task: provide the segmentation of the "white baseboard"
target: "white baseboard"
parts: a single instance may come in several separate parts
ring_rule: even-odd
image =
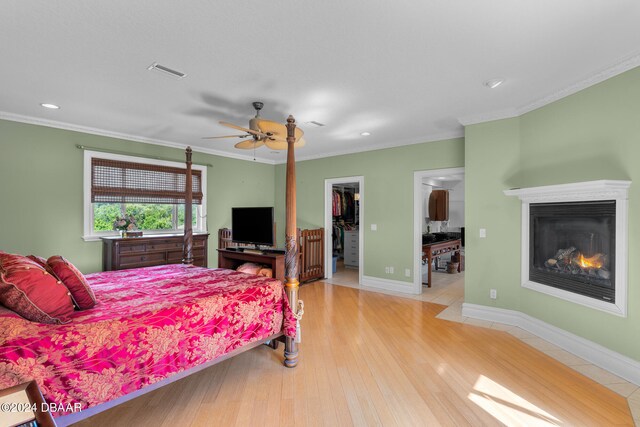
[[[609,349],[603,346],[554,326],[526,314],[517,311],[466,303],[462,307],[462,316],[517,326],[556,345],[561,348],[625,379],[640,387],[640,362]]]
[[[362,286],[372,288],[379,289],[396,292],[408,294],[415,294],[413,287],[413,283],[409,282],[405,282],[362,275]]]

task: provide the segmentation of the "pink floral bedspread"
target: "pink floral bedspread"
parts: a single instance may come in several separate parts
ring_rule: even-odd
[[[63,325],[48,325],[31,322],[6,309],[0,310],[0,389],[36,379],[46,400],[64,406],[80,403],[83,409],[109,401],[225,354],[245,344],[266,338],[283,330],[287,336],[295,336],[295,323],[280,281],[221,269],[215,270],[183,265],[168,265],[155,267],[91,274],[86,276],[96,295],[98,304],[90,310],[75,312],[71,322]],[[286,307],[287,316],[283,316],[283,303]],[[63,410],[53,416],[66,414]]]

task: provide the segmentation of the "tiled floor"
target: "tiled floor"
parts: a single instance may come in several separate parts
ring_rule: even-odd
[[[462,316],[462,304],[464,300],[464,272],[457,274],[449,274],[440,271],[431,273],[433,284],[431,288],[424,286],[422,294],[418,295],[409,295],[358,286],[358,269],[344,269],[337,272],[332,279],[325,281],[329,283],[352,287],[435,303],[449,306],[437,316],[439,319],[458,322],[505,331],[542,352],[623,396],[627,398],[631,413],[637,426],[640,426],[640,388],[633,384],[561,348],[518,327],[499,323],[480,320]]]

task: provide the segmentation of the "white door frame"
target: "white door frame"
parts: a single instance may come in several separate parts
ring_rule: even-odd
[[[462,167],[430,170],[414,171],[414,206],[413,210],[414,214],[414,244],[413,242],[414,249],[413,254],[414,264],[413,269],[414,273],[413,290],[416,295],[422,292],[422,237],[422,183],[423,178],[434,178],[439,176],[464,174],[466,168]]]
[[[364,176],[352,176],[350,177],[345,177],[325,179],[325,192],[324,196],[325,200],[324,210],[325,238],[325,277],[330,280],[333,276],[332,267],[332,188],[333,184],[346,184],[355,182],[359,184],[359,210],[358,214],[359,232],[359,263],[358,267],[359,273],[358,278],[358,282],[361,287],[364,268],[364,241],[363,237],[364,213]]]

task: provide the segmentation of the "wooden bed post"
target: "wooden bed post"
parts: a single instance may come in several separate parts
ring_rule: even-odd
[[[298,296],[299,282],[298,277],[299,269],[298,262],[299,258],[298,253],[297,228],[296,221],[296,187],[294,147],[295,141],[295,119],[290,115],[287,119],[287,147],[286,188],[286,213],[285,248],[286,252],[285,259],[285,290],[292,310],[296,312],[298,304]],[[291,368],[296,366],[298,362],[298,348],[294,338],[290,337],[286,337],[285,341],[284,362],[285,366]]]
[[[193,246],[192,215],[192,199],[193,195],[192,178],[192,151],[191,147],[186,147],[186,168],[185,191],[185,214],[184,229],[183,252],[182,264],[193,264],[193,254],[192,250]]]

